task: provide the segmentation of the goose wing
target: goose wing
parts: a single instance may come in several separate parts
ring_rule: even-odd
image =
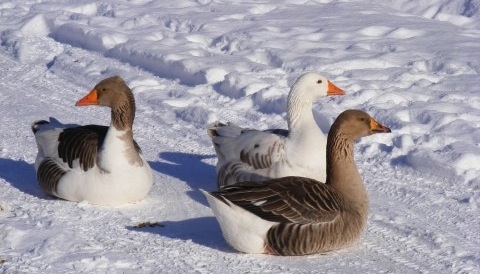
[[[225,187],[220,191],[211,193],[223,201],[227,200],[265,220],[284,223],[294,223],[305,224],[315,222],[329,222],[335,219],[340,213],[344,207],[343,199],[329,186],[312,179],[300,177],[291,176],[260,182],[250,182],[240,183]]]
[[[84,171],[86,171],[96,165],[97,153],[103,144],[108,128],[107,126],[93,125],[88,125],[71,128],[67,128],[62,131],[59,136],[58,153],[59,157],[71,168],[73,168],[73,162],[78,158],[80,166]]]
[[[265,169],[271,167],[273,163],[280,161],[285,158],[285,141],[288,134],[288,130],[278,129],[261,131],[252,129],[244,129],[230,123],[226,125],[219,123],[214,128],[209,129],[209,133],[215,146],[217,153],[224,164],[231,162],[240,161],[247,165],[251,168],[256,170],[261,169]]]

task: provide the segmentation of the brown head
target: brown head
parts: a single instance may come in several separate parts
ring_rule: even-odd
[[[135,115],[135,102],[133,94],[131,90],[120,76],[112,76],[114,77],[107,78],[99,82],[87,95],[76,102],[76,106],[84,106],[93,105],[106,106],[112,108],[112,115],[111,117],[113,125],[118,129],[122,129],[131,128]]]
[[[94,105],[105,106],[113,108],[123,105],[127,103],[134,103],[134,98],[131,90],[122,78],[118,76],[112,76],[114,77],[107,78],[99,82],[87,95],[76,102],[76,106],[81,106]]]
[[[387,127],[379,123],[373,118],[368,114],[360,110],[349,109],[343,112],[339,115],[333,124],[331,128],[334,132],[338,132],[348,139],[356,139],[377,133],[387,133],[392,131]]]

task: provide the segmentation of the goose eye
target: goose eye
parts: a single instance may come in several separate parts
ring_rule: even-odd
[[[323,83],[322,82],[322,80],[320,79],[316,82],[319,84]]]

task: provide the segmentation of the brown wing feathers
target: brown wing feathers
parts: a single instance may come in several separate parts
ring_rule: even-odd
[[[212,193],[216,196],[224,198],[268,221],[304,224],[314,222],[327,222],[333,220],[343,208],[343,199],[340,197],[328,186],[307,178],[295,177],[285,177],[273,180],[268,184],[264,185],[260,185],[256,183],[242,183],[231,186],[224,187],[221,191]],[[315,199],[311,196],[321,195],[323,199]]]
[[[60,134],[59,139],[58,152],[59,156],[64,162],[68,163],[69,167],[72,168],[74,160],[79,159],[80,165],[83,170],[86,171],[94,166],[96,162],[97,151],[99,146],[99,132],[96,132],[84,127],[78,127],[76,128],[70,128],[66,129]]]
[[[46,192],[52,195],[55,195],[57,186],[60,179],[66,172],[65,170],[60,167],[57,163],[50,158],[45,158],[41,163],[38,168],[37,176],[37,180],[41,188]]]

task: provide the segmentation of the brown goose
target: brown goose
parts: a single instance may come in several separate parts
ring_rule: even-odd
[[[35,164],[38,182],[41,188],[49,194],[59,197],[63,199],[76,202],[85,200],[93,204],[114,205],[136,201],[144,198],[151,188],[153,180],[151,170],[149,165],[142,155],[139,147],[133,138],[132,127],[135,115],[135,103],[132,91],[120,77],[116,76],[100,81],[85,97],[77,101],[76,106],[97,105],[111,107],[111,126],[92,125],[80,126],[64,125],[51,117],[49,122],[44,120],[33,122],[32,127],[38,147],[38,152]]]
[[[360,237],[366,225],[368,212],[368,198],[364,184],[354,161],[354,141],[360,137],[382,132],[390,132],[390,129],[380,124],[366,113],[358,110],[348,110],[340,114],[330,129],[327,142],[327,178],[325,184],[309,178],[291,176],[259,182],[247,182],[225,187],[220,191],[210,193],[203,191],[220,225],[226,241],[236,250],[247,253],[264,253],[278,255],[302,255],[326,252],[346,247],[356,242]]]

